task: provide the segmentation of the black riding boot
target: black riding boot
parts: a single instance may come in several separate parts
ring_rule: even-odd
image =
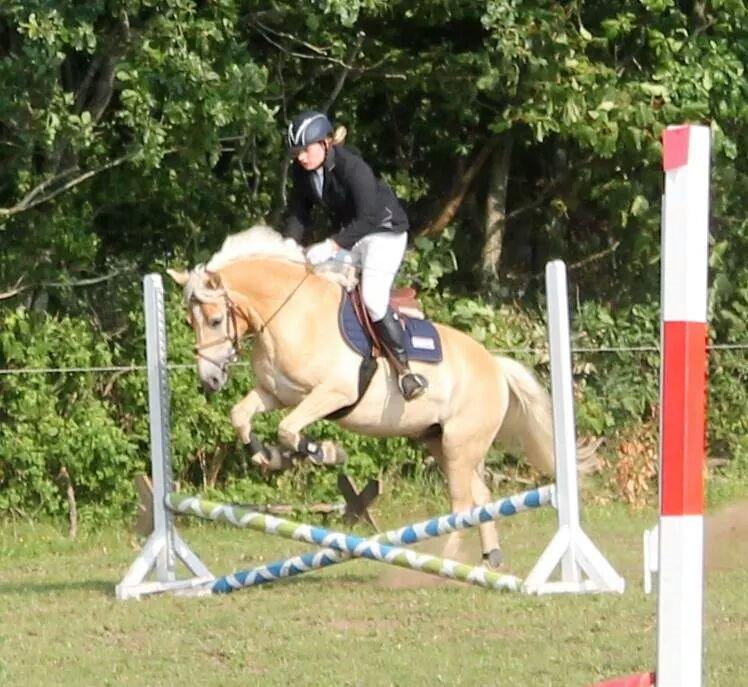
[[[424,393],[428,387],[428,382],[422,375],[411,372],[408,365],[408,358],[405,346],[405,334],[397,314],[389,307],[384,318],[373,323],[384,344],[391,352],[402,368],[398,373],[398,383],[402,396],[409,401],[418,397]]]

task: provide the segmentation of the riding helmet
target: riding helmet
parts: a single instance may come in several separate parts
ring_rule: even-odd
[[[287,135],[287,144],[289,149],[292,153],[296,153],[312,143],[318,142],[323,140],[333,133],[333,128],[331,123],[327,116],[322,112],[310,110],[303,112],[294,118],[288,128]]]

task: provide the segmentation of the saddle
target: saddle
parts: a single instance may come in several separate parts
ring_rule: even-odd
[[[393,309],[400,314],[406,317],[412,317],[420,319],[426,319],[415,289],[411,287],[400,287],[392,290],[390,297],[390,304]]]
[[[359,370],[358,397],[355,402],[328,415],[326,419],[337,420],[347,415],[356,407],[368,388],[377,369],[376,357],[386,357],[397,370],[392,355],[382,343],[379,338],[364,305],[360,292],[360,287],[357,285],[349,291],[343,287],[339,313],[339,327],[344,340],[356,352],[363,356]],[[426,320],[414,289],[407,287],[393,290],[390,301],[391,307],[397,311],[404,326],[406,347],[409,359],[438,364],[442,359],[442,349],[440,337],[432,322]]]
[[[342,293],[339,310],[339,328],[344,341],[356,352],[363,356],[359,370],[358,397],[354,403],[330,414],[326,419],[337,420],[349,414],[358,404],[368,388],[377,369],[376,357],[386,357],[395,371],[401,367],[393,355],[382,343],[363,303],[360,291],[359,272],[349,254],[343,255],[344,251],[340,251],[335,258],[324,262],[313,268],[314,273],[339,285]],[[442,361],[442,350],[440,337],[434,325],[426,319],[415,289],[407,287],[392,290],[389,306],[398,314],[405,331],[405,347],[409,360],[437,363]]]
[[[390,305],[398,314],[405,331],[405,345],[409,360],[437,363],[442,361],[442,350],[440,337],[433,323],[425,318],[415,290],[409,287],[394,289],[390,299]],[[350,347],[365,358],[390,357],[389,351],[382,343],[363,303],[359,286],[349,292],[343,291],[339,314],[339,323],[341,334]]]

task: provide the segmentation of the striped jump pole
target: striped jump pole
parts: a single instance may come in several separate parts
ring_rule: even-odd
[[[705,424],[707,357],[707,294],[710,155],[711,132],[709,126],[669,126],[663,134],[663,163],[665,182],[662,212],[660,420],[659,526],[645,533],[645,591],[649,592],[650,572],[658,569],[657,644],[657,671],[601,683],[595,687],[701,687],[703,680],[703,579]]]
[[[396,546],[412,544],[478,525],[483,522],[505,518],[523,512],[551,505],[554,498],[555,490],[552,484],[498,500],[492,503],[457,513],[445,515],[382,533],[371,538],[367,541]],[[221,577],[208,584],[212,593],[228,593],[244,588],[272,582],[348,561],[352,556],[348,553],[331,548],[325,548],[318,551],[303,554]]]
[[[199,517],[286,538],[331,548],[357,557],[361,557],[391,565],[415,570],[496,590],[522,591],[524,587],[522,579],[512,576],[495,573],[482,567],[470,566],[446,559],[368,540],[364,538],[319,527],[302,524],[249,510],[238,506],[217,503],[194,497],[172,493],[167,495],[165,502],[168,508],[176,513],[189,514]]]
[[[705,404],[707,361],[707,289],[710,155],[710,128],[705,126],[667,127],[663,137],[665,184],[662,233],[662,283],[660,461],[660,494],[657,658],[657,687],[699,687],[702,683],[703,568],[705,435]]]

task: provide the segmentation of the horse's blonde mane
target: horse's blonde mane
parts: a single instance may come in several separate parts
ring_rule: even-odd
[[[224,297],[224,291],[213,289],[205,284],[209,275],[238,260],[253,257],[272,257],[299,263],[305,263],[304,251],[302,247],[292,239],[287,239],[269,226],[260,224],[238,233],[228,236],[224,241],[220,250],[214,254],[206,264],[198,264],[190,271],[188,279],[184,287],[185,302],[189,303],[193,300],[204,302],[220,302]]]
[[[258,224],[244,231],[228,236],[224,241],[221,249],[212,256],[206,265],[208,271],[215,272],[237,260],[252,257],[273,257],[285,259],[294,262],[305,262],[304,253],[302,247],[292,239],[286,239],[279,233],[267,225]]]

